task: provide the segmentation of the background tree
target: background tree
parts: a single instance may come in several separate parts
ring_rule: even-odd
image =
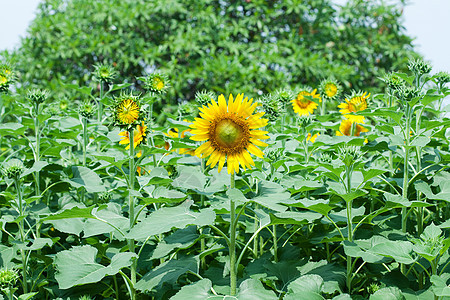
[[[143,83],[134,78],[157,69],[168,74],[173,86],[165,99],[167,103],[193,99],[196,91],[206,89],[225,94],[243,92],[254,96],[287,86],[294,87],[305,84],[316,86],[322,79],[332,75],[344,84],[345,90],[356,89],[379,88],[381,82],[375,79],[392,70],[403,70],[409,58],[417,56],[402,24],[402,8],[404,0],[389,5],[380,0],[372,1],[349,0],[343,8],[328,0],[245,0],[212,1],[208,0],[103,0],[99,1],[81,0],[45,0],[39,6],[37,15],[28,30],[28,36],[22,40],[21,46],[12,56],[20,73],[22,86],[27,88],[34,85],[60,92],[60,96],[71,92],[61,86],[62,81],[82,85],[91,84],[93,65],[100,62],[111,64],[120,72],[116,82],[132,81],[139,90]]]

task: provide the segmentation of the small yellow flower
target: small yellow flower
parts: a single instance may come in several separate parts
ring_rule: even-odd
[[[344,115],[344,117],[353,122],[360,123],[364,123],[365,119],[364,116],[362,116],[352,115],[351,113],[362,111],[366,109],[367,109],[367,102],[366,100],[370,97],[370,93],[365,92],[363,93],[355,93],[351,96],[349,97],[350,99],[346,98],[344,103],[339,104],[338,108],[341,108],[340,113]]]
[[[299,114],[301,116],[307,116],[313,113],[316,108],[317,108],[318,104],[315,102],[307,98],[311,98],[316,99],[320,101],[321,99],[319,94],[316,94],[317,89],[315,89],[311,92],[307,90],[303,90],[299,92],[296,98],[291,101],[295,113]]]
[[[142,122],[142,125],[137,125],[135,130],[133,134],[134,145],[134,149],[135,148],[143,141],[145,136],[146,136],[147,126],[144,125],[144,122]],[[120,139],[122,140],[118,143],[123,145],[123,144],[127,145],[126,149],[128,150],[130,147],[130,143],[129,132],[127,131],[123,131],[118,134],[123,137]],[[138,153],[139,158],[141,154]]]
[[[319,90],[321,94],[324,98],[332,100],[338,98],[341,92],[342,92],[342,88],[340,84],[334,79],[329,78],[324,80],[320,83]]]
[[[201,118],[195,118],[194,123],[190,125],[193,136],[189,139],[196,141],[206,141],[195,150],[195,154],[201,157],[210,156],[206,164],[213,167],[218,163],[218,170],[220,173],[226,161],[228,173],[235,173],[239,172],[239,163],[245,169],[255,165],[250,153],[262,158],[264,154],[257,146],[266,146],[268,145],[260,140],[269,138],[266,131],[258,130],[268,124],[268,119],[261,119],[265,112],[260,112],[253,114],[258,104],[253,102],[253,99],[244,98],[243,94],[238,94],[234,100],[231,94],[227,103],[223,94],[218,97],[218,104],[213,98],[207,106],[199,108]]]
[[[350,136],[353,122],[349,119],[346,119],[342,120],[338,131],[336,133],[337,136]],[[355,126],[354,133],[353,131],[353,136],[360,136],[360,133],[363,132],[368,132],[368,129],[356,123]]]

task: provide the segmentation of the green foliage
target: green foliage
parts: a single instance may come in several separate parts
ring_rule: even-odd
[[[47,0],[39,5],[38,13],[20,47],[14,54],[12,59],[20,73],[24,86],[38,86],[53,90],[55,99],[65,95],[72,97],[73,91],[65,89],[62,83],[75,83],[81,86],[97,84],[98,80],[110,81],[117,75],[115,82],[135,83],[140,90],[149,84],[142,78],[155,69],[168,73],[173,87],[163,101],[169,103],[185,100],[193,100],[196,92],[204,89],[226,94],[238,91],[252,95],[270,93],[287,86],[296,87],[303,84],[318,86],[322,79],[333,76],[347,88],[380,90],[380,83],[376,78],[392,70],[405,70],[407,59],[417,56],[412,49],[411,38],[406,35],[401,23],[403,3],[387,4],[383,1],[350,1],[341,8],[330,0],[238,1],[181,0],[161,1],[121,1]],[[106,70],[104,75],[100,74],[101,70]]]

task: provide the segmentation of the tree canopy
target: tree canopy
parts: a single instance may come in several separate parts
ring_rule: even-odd
[[[139,91],[142,83],[135,78],[156,70],[166,73],[171,80],[173,87],[164,100],[168,103],[193,99],[196,91],[207,89],[219,93],[249,93],[255,96],[274,91],[278,88],[305,85],[315,86],[324,78],[332,76],[343,83],[347,91],[379,87],[380,81],[375,80],[389,70],[404,70],[408,59],[417,56],[402,24],[402,9],[404,1],[388,4],[381,0],[371,1],[350,0],[342,7],[329,0],[248,0],[244,1],[228,0],[215,1],[209,0],[98,0],[45,0],[39,6],[37,15],[28,30],[28,36],[22,40],[20,48],[13,54],[13,59],[21,75],[20,81],[24,87],[39,86],[66,93],[61,83],[66,82],[89,85],[92,79],[93,64],[106,63],[113,65],[119,73],[118,82],[132,82]]]

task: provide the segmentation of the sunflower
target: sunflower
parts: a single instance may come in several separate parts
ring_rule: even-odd
[[[310,141],[312,143],[314,143],[316,139],[316,138],[321,134],[317,133],[313,135],[310,134],[312,133],[308,133],[306,140],[307,142]]]
[[[353,136],[360,136],[360,133],[363,132],[368,132],[368,129],[354,122],[349,119],[345,119],[343,120],[342,120],[338,131],[336,133],[337,136],[350,136],[351,134],[352,124],[355,123],[355,127],[354,131]]]
[[[306,89],[301,91],[297,95],[296,99],[291,100],[291,102],[293,106],[294,112],[299,114],[301,116],[306,116],[312,114],[315,108],[316,109],[318,105],[319,104],[309,99],[317,99],[321,101],[320,95],[316,93],[317,89],[315,89],[311,92]]]
[[[134,143],[134,148],[135,148],[143,141],[145,136],[146,136],[147,126],[144,125],[144,122],[142,122],[142,125],[137,125],[136,130],[135,130],[133,135]],[[122,140],[118,143],[121,144],[125,144],[127,145],[126,149],[128,150],[130,147],[129,131],[123,131],[118,134],[123,137],[120,139]]]
[[[325,98],[332,100],[338,97],[342,91],[342,87],[341,86],[335,79],[329,78],[330,79],[326,79],[321,82],[319,88],[321,95]]]
[[[166,75],[162,73],[152,73],[145,77],[143,77],[137,78],[144,82],[144,88],[150,91],[151,92],[158,94],[162,94],[166,92],[169,86],[169,81]]]
[[[238,94],[234,100],[231,93],[227,104],[224,95],[220,95],[217,104],[212,98],[210,103],[206,106],[199,108],[201,118],[195,118],[194,123],[190,125],[193,135],[190,139],[197,141],[206,141],[194,151],[196,155],[202,157],[210,156],[206,164],[213,168],[218,162],[218,172],[220,172],[227,160],[227,165],[228,173],[237,173],[239,170],[239,164],[245,169],[255,165],[250,153],[263,158],[263,152],[256,146],[268,146],[260,139],[268,139],[267,131],[257,130],[257,128],[263,127],[268,124],[268,119],[261,119],[265,112],[253,113],[258,105],[257,103],[253,103],[253,99],[243,98],[243,94]]]
[[[192,131],[189,129],[187,129],[181,132],[180,136],[179,133],[179,129],[177,128],[173,128],[169,130],[168,133],[164,133],[167,137],[178,138],[184,138],[186,133]],[[179,154],[188,154],[192,156],[195,156],[195,150],[190,148],[179,148],[178,151]],[[165,149],[168,150],[169,150],[170,146],[169,143],[166,142]],[[186,121],[188,120],[183,120]]]
[[[114,117],[114,121],[117,126],[125,127],[129,128],[134,125],[139,125],[139,121],[142,120],[143,116],[142,108],[138,101],[138,97],[131,95],[123,95],[118,99],[116,100],[116,104],[113,109]]]
[[[346,98],[344,103],[339,104],[340,111],[344,116],[346,118],[353,122],[362,123],[364,123],[365,119],[364,116],[360,116],[352,115],[351,113],[362,111],[366,109],[367,107],[367,101],[366,101],[370,96],[370,92],[368,95],[367,92],[361,93],[362,92],[358,93],[354,93],[349,97],[350,99]]]

